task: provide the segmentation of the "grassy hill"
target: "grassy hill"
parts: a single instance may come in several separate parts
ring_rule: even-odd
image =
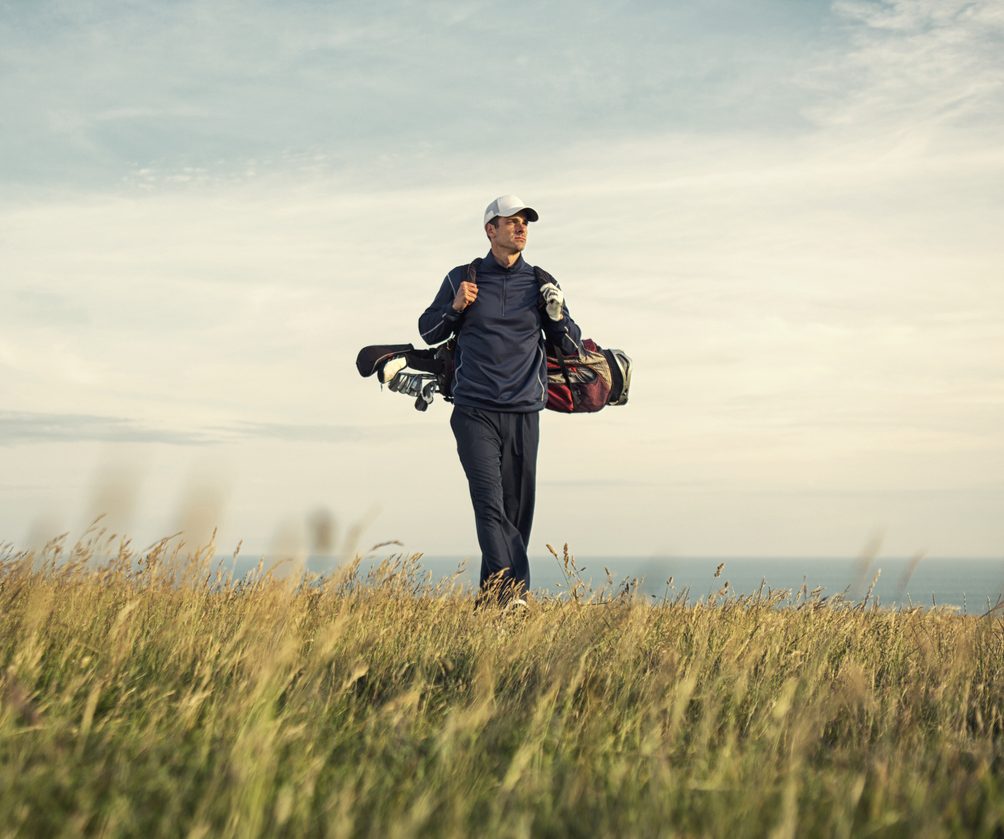
[[[448,581],[433,586],[408,558],[389,562],[361,581],[351,565],[333,578],[298,584],[261,571],[236,581],[209,567],[212,546],[188,554],[179,542],[165,542],[142,554],[97,538],[69,549],[55,541],[37,555],[7,551],[0,568],[0,835],[285,836],[883,836],[1002,835],[1004,826],[1004,619],[919,610],[895,611],[815,596],[716,597],[698,602],[646,602],[630,590],[598,596],[575,586],[574,560],[562,557],[573,584],[564,597],[531,601],[527,610],[475,609]]]

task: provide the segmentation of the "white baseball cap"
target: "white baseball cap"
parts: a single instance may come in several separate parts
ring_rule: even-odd
[[[496,217],[511,217],[522,211],[526,212],[527,221],[534,222],[538,221],[538,213],[523,202],[518,196],[509,194],[500,196],[490,203],[484,213],[484,225]]]

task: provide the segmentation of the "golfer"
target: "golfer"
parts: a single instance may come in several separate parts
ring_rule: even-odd
[[[426,343],[437,344],[456,334],[452,426],[461,463],[468,481],[482,557],[479,600],[490,598],[504,604],[521,597],[530,587],[528,548],[535,503],[535,485],[540,413],[547,401],[545,336],[568,354],[575,353],[582,334],[565,306],[563,293],[555,283],[539,286],[532,267],[523,258],[530,224],[538,221],[539,214],[515,195],[502,195],[490,203],[484,212],[484,227],[491,249],[477,267],[476,283],[468,281],[467,266],[457,266],[447,274],[433,302],[419,318],[419,330]]]

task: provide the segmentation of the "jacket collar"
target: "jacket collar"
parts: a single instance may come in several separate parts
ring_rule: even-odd
[[[482,268],[488,270],[496,271],[500,273],[507,273],[511,274],[518,273],[525,269],[527,265],[524,260],[521,253],[514,264],[509,268],[505,268],[499,264],[490,249],[488,254],[482,261]]]

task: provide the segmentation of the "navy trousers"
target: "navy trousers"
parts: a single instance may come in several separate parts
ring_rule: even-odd
[[[495,592],[502,603],[530,588],[530,575],[527,551],[534,512],[536,461],[539,439],[539,412],[500,412],[455,405],[451,418],[451,426],[457,442],[458,453],[467,478],[474,510],[477,534],[482,554],[480,581],[482,593]]]

